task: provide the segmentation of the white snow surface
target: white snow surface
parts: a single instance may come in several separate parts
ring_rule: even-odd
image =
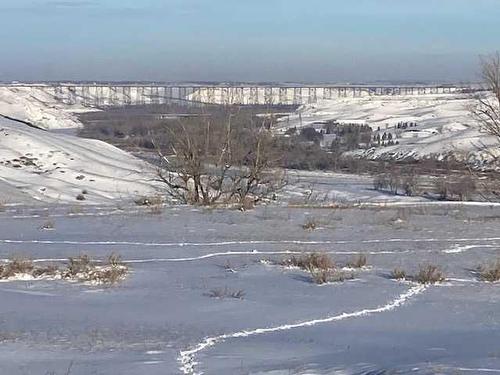
[[[369,125],[374,131],[380,130],[381,134],[385,132],[397,135],[398,145],[374,148],[355,152],[355,154],[374,159],[398,159],[435,157],[440,158],[452,153],[459,159],[472,161],[489,160],[489,152],[499,154],[497,140],[481,131],[479,125],[471,114],[471,108],[477,103],[474,98],[466,94],[435,94],[437,95],[387,96],[365,96],[357,98],[336,98],[332,100],[321,100],[317,103],[304,105],[298,109],[296,113],[287,118],[283,118],[276,131],[283,134],[287,129],[295,127],[299,129],[330,120],[336,120],[341,123],[361,123]],[[394,129],[399,122],[416,122],[419,126],[405,129]],[[484,147],[487,152],[477,150]]]
[[[85,107],[77,104],[69,105],[63,103],[49,93],[37,87],[27,87],[5,86],[0,88],[0,115],[7,116],[28,122],[41,128],[47,129],[78,128],[81,124],[75,115],[77,112],[95,111],[96,109]]]
[[[50,202],[77,202],[76,196],[85,192],[85,200],[80,203],[103,203],[112,199],[153,194],[154,188],[152,183],[153,169],[146,163],[113,146],[101,141],[79,138],[75,136],[50,132],[33,128],[17,122],[0,118],[0,190],[4,202],[21,193],[36,200]]]

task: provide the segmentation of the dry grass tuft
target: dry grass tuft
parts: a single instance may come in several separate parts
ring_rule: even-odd
[[[347,266],[351,268],[362,268],[366,266],[367,264],[367,259],[366,255],[362,254],[359,255],[353,258],[353,260],[347,263]]]
[[[321,253],[311,253],[297,257],[293,256],[282,261],[280,265],[297,267],[310,273],[312,281],[317,284],[322,284],[332,282],[340,282],[354,278],[354,275],[337,269],[335,263],[327,254]]]
[[[68,260],[67,270],[66,274],[66,278],[74,278],[81,274],[89,273],[95,266],[92,262],[90,257],[85,254],[75,257],[70,257]]]
[[[150,213],[155,215],[160,214],[163,212],[164,204],[163,198],[159,195],[153,195],[151,196],[147,196],[141,197],[137,199],[134,201],[136,205],[143,206],[147,207]]]
[[[442,271],[438,266],[430,264],[425,265],[420,265],[418,273],[415,275],[414,280],[415,281],[422,284],[432,284],[442,282],[446,279]]]
[[[316,229],[317,229],[318,225],[316,218],[310,217],[308,218],[307,218],[305,222],[302,226],[303,229],[308,231],[312,231]]]
[[[34,268],[33,262],[29,259],[20,257],[14,257],[9,260],[6,265],[2,266],[1,274],[0,278],[4,279],[13,277],[20,274],[31,274]]]
[[[479,276],[482,281],[495,282],[500,281],[500,259],[499,259],[492,264],[479,266],[478,269]]]
[[[50,220],[46,220],[39,228],[39,230],[53,230],[55,228],[55,224],[54,221]]]
[[[161,196],[157,195],[153,195],[151,196],[147,196],[141,197],[137,199],[134,201],[136,205],[143,206],[154,206],[163,205],[163,199]]]
[[[128,272],[128,268],[123,262],[120,255],[112,253],[103,265],[98,265],[87,255],[81,255],[77,257],[70,257],[65,269],[62,270],[56,265],[51,264],[35,266],[31,260],[18,257],[10,259],[6,264],[0,264],[0,279],[7,279],[22,275],[28,275],[36,279],[47,277],[54,277],[70,281],[90,282],[98,284],[104,284],[113,285],[124,279]]]
[[[335,263],[327,254],[315,252],[315,253],[306,254],[299,257],[293,256],[282,261],[280,265],[297,267],[310,272],[311,269],[331,269],[335,268]]]
[[[242,211],[246,211],[254,209],[256,204],[255,199],[247,196],[248,197],[245,197],[241,200],[240,201],[238,205],[238,209]]]
[[[313,282],[319,285],[327,283],[336,282],[343,282],[347,280],[350,280],[354,278],[354,274],[335,269],[311,269],[310,272]]]
[[[100,284],[105,284],[114,285],[123,279],[128,272],[128,267],[123,262],[121,256],[113,252],[108,258],[106,263],[99,266],[95,264],[89,256],[84,254],[74,258],[70,257],[68,263],[66,272],[64,274],[64,278],[69,279],[75,279],[82,282],[90,282]]]
[[[419,269],[417,274],[411,276],[407,275],[406,271],[400,268],[395,268],[391,273],[391,278],[397,280],[408,280],[416,282],[422,284],[433,284],[442,282],[446,279],[443,272],[440,267],[432,264],[426,264],[424,265],[419,265]]]
[[[58,275],[59,273],[59,269],[56,265],[50,264],[48,265],[36,267],[32,270],[32,273],[31,273],[34,278],[47,277],[54,277]]]
[[[112,252],[108,257],[108,264],[115,267],[121,266],[123,265],[123,261],[121,255],[117,254],[119,253]]]
[[[397,280],[405,280],[407,277],[406,272],[403,270],[399,268],[395,268],[391,273],[391,278]]]
[[[217,298],[221,299],[228,298],[241,299],[245,296],[245,292],[242,290],[231,290],[226,287],[222,288],[218,288],[210,290],[209,292],[205,294],[207,296],[213,298]]]

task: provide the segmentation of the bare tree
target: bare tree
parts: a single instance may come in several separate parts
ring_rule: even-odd
[[[500,140],[500,52],[496,52],[495,54],[487,56],[481,57],[481,73],[487,93],[486,95],[478,95],[477,98],[478,102],[476,107],[474,108],[473,113],[478,120],[481,126],[487,133],[496,137]]]
[[[168,126],[169,148],[156,147],[160,160],[157,175],[159,180],[165,184],[167,193],[174,199],[182,203],[206,205],[236,203],[248,206],[250,200],[252,204],[272,194],[283,187],[285,183],[285,174],[270,169],[275,162],[272,150],[272,137],[264,121],[259,125],[242,123],[247,120],[228,110],[221,116],[204,116],[196,120],[190,119],[180,120],[175,126]]]

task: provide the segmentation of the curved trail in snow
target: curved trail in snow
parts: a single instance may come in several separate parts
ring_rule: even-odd
[[[261,251],[254,250],[250,251],[232,251],[212,253],[192,257],[174,258],[157,258],[135,259],[130,259],[124,260],[121,262],[128,264],[154,263],[167,262],[187,262],[227,256],[254,255],[283,255],[304,254],[308,252],[300,251],[292,251],[288,250],[280,251]],[[409,249],[404,251],[375,251],[371,252],[361,251],[347,251],[343,252],[335,251],[325,251],[324,254],[349,255],[355,255],[359,254],[374,255],[402,254],[409,253]],[[35,263],[48,262],[63,262],[69,260],[66,258],[36,258],[30,260]],[[7,262],[10,260],[4,257],[0,262]],[[99,262],[101,261],[95,258],[94,262]]]
[[[313,245],[346,244],[388,243],[415,243],[422,242],[426,243],[447,242],[469,242],[492,241],[500,241],[500,237],[485,237],[483,238],[424,238],[420,239],[408,238],[398,238],[359,240],[320,240],[316,241],[298,240],[252,240],[232,241],[210,242],[144,242],[122,241],[82,241],[60,240],[28,240],[0,239],[0,243],[11,244],[44,244],[91,245],[105,246],[108,245],[125,245],[136,246],[159,247],[218,247],[238,245],[271,245],[275,244],[296,245]]]
[[[343,313],[329,317],[273,327],[239,331],[233,333],[220,335],[206,338],[194,346],[186,350],[180,352],[178,359],[180,365],[180,369],[183,374],[190,375],[200,375],[204,372],[196,370],[197,361],[196,360],[196,355],[212,346],[230,339],[242,338],[276,332],[311,326],[365,316],[391,311],[401,306],[407,302],[412,298],[422,293],[427,289],[427,285],[415,285],[407,291],[385,305],[375,308],[360,310],[348,313]]]
[[[126,259],[122,263],[131,264],[182,262],[188,262],[214,258],[223,257],[261,255],[298,255],[308,253],[308,251],[296,251],[292,250],[274,251],[266,251],[253,250],[249,251],[231,251],[210,253],[191,257],[171,258],[156,258]],[[433,252],[436,250],[430,249],[428,250],[411,250],[393,251],[389,250],[371,251],[365,251],[361,250],[355,251],[322,251],[322,253],[334,255],[356,255],[360,254],[369,255],[379,255],[406,254],[414,252]],[[455,246],[448,249],[440,250],[445,254],[456,254],[477,248],[500,248],[495,245],[480,244],[478,245],[468,245],[460,247]],[[32,258],[31,260],[36,263],[43,262],[62,262],[67,261],[67,258]],[[0,259],[0,262],[9,262],[8,258]],[[95,258],[94,262],[101,262]]]

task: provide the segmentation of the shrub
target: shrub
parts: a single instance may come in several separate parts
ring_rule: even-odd
[[[89,256],[84,254],[74,258],[69,257],[67,268],[63,275],[67,279],[75,279],[81,281],[92,282],[100,284],[108,284],[113,285],[124,278],[128,271],[128,267],[123,262],[121,256],[113,252],[108,258],[106,263],[101,266],[96,265]]]
[[[255,199],[251,198],[252,197],[245,196],[244,198],[240,200],[238,209],[239,208],[241,211],[245,211],[253,209],[255,206]]]
[[[445,279],[444,275],[440,268],[435,265],[430,264],[426,265],[419,265],[419,271],[414,278],[415,281],[424,284],[432,284],[444,281]]]
[[[467,200],[471,198],[472,194],[476,191],[476,185],[473,179],[469,176],[465,176],[458,179],[442,178],[437,179],[434,183],[434,188],[436,193],[439,194],[440,199],[446,200],[447,199],[457,199],[461,201]]]
[[[317,222],[315,218],[308,217],[302,227],[304,230],[312,231],[316,229],[317,227]]]
[[[413,196],[417,194],[418,194],[418,180],[417,180],[415,175],[414,174],[410,174],[404,176],[401,182],[402,183],[402,187],[406,196]]]
[[[353,261],[347,263],[347,266],[353,268],[361,268],[367,265],[367,259],[366,255],[362,254],[357,256],[352,260]]]
[[[6,279],[14,277],[18,275],[29,275],[35,278],[39,278],[45,276],[54,276],[58,274],[59,270],[57,266],[53,265],[39,266],[35,266],[31,260],[24,258],[16,257],[11,259],[4,265],[0,265],[0,279]]]
[[[47,220],[38,228],[41,230],[51,230],[55,228],[55,225],[53,221],[51,220]]]
[[[452,187],[452,193],[457,196],[460,201],[469,200],[474,192],[476,191],[476,184],[474,180],[469,176],[464,176],[454,183]]]
[[[75,257],[70,257],[68,260],[68,264],[67,268],[66,277],[74,278],[82,274],[86,274],[95,267],[91,260],[89,256],[85,254]]]
[[[108,264],[114,267],[122,266],[123,265],[122,256],[114,252],[108,256]]]
[[[147,196],[141,197],[137,199],[134,201],[136,205],[148,207],[151,214],[161,214],[163,211],[163,198],[159,195],[154,195],[150,196]]]
[[[394,172],[389,175],[388,186],[391,193],[395,195],[398,195],[398,191],[401,186],[402,185],[400,176],[395,172]]]
[[[449,187],[447,182],[444,178],[440,178],[435,181],[434,182],[434,186],[435,192],[439,195],[440,199],[445,200],[448,198],[449,192]]]
[[[118,254],[114,253],[108,257],[107,263],[102,266],[98,266],[92,261],[88,255],[83,255],[69,259],[66,269],[62,271],[55,265],[35,266],[31,260],[23,258],[14,258],[10,260],[4,265],[0,264],[0,279],[7,279],[15,276],[28,274],[35,278],[40,278],[46,276],[60,276],[64,279],[70,280],[87,281],[102,284],[114,284],[123,279],[128,271],[128,267],[122,262],[121,258]]]
[[[480,279],[483,281],[493,282],[500,281],[500,259],[497,260],[497,261],[491,264],[478,267],[478,271]]]
[[[152,195],[154,196],[147,196],[141,197],[137,199],[134,201],[136,205],[143,206],[154,206],[163,204],[163,200],[161,196],[157,195]]]
[[[292,266],[297,267],[310,273],[313,282],[317,284],[322,284],[330,282],[340,282],[354,278],[354,274],[344,272],[340,270],[336,269],[334,261],[326,254],[322,253],[311,253],[298,257],[292,256],[292,257],[284,260],[281,264],[287,266]]]
[[[354,275],[351,273],[347,273],[340,270],[330,269],[309,269],[313,282],[319,285],[332,282],[343,282],[346,280],[354,279]]]
[[[42,277],[45,276],[55,276],[59,273],[59,268],[55,265],[47,265],[45,266],[35,267],[32,271],[32,276],[36,278]]]
[[[1,278],[8,278],[13,277],[19,274],[30,274],[34,268],[33,262],[30,259],[18,257],[14,257],[9,260],[7,264],[2,267],[2,271]]]
[[[300,268],[308,271],[316,269],[320,269],[327,270],[335,268],[335,263],[327,254],[321,253],[312,253],[303,255],[299,257],[292,256],[292,257],[284,260],[281,264],[287,266],[292,266]]]
[[[387,189],[389,185],[389,181],[388,180],[387,175],[383,174],[378,174],[380,175],[376,175],[373,180],[373,186],[375,190],[385,190]]]
[[[407,275],[405,271],[399,268],[395,268],[391,273],[391,278],[397,280],[405,280]]]
[[[222,288],[218,288],[210,290],[209,292],[204,295],[211,297],[212,298],[220,298],[218,299],[228,298],[243,299],[245,292],[242,290],[233,290],[235,291],[230,290],[226,287]]]
[[[93,282],[101,284],[108,284],[113,285],[121,281],[128,271],[128,268],[124,266],[116,267],[118,266],[107,267],[97,268],[93,270],[88,274],[87,278],[81,279],[79,280]]]

